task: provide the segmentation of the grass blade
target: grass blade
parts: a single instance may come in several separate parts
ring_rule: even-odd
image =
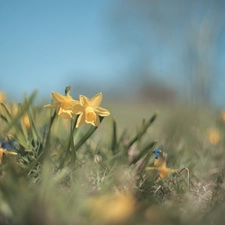
[[[148,144],[140,151],[139,155],[132,160],[130,164],[130,165],[133,164],[134,164],[138,161],[145,155],[155,146],[158,141],[156,141],[158,140],[154,141]]]
[[[114,155],[116,153],[117,141],[117,125],[114,117],[113,120],[113,129],[112,136],[111,149]]]
[[[144,123],[142,128],[136,135],[129,143],[127,147],[128,148],[129,148],[139,139],[143,136],[149,127],[154,121],[156,118],[158,114],[158,110],[146,123]]]

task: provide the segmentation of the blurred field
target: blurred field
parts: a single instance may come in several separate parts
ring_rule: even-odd
[[[6,114],[3,103],[1,106],[1,123],[2,137],[8,125],[9,131],[17,141],[17,148],[12,150],[18,152],[17,156],[4,155],[0,169],[1,176],[0,181],[0,224],[224,224],[224,218],[222,213],[225,208],[225,186],[224,179],[225,163],[224,159],[225,127],[225,121],[222,112],[209,107],[201,108],[191,108],[184,104],[145,102],[129,100],[111,101],[103,102],[102,106],[110,110],[111,116],[104,118],[102,123],[97,129],[87,124],[78,128],[73,137],[74,145],[69,142],[71,121],[55,117],[53,124],[51,126],[50,117],[54,111],[48,111],[41,105],[33,105],[29,97],[25,103],[21,103],[21,108],[12,118]],[[157,169],[152,171],[146,171],[145,167],[153,167],[154,155],[152,151],[156,148],[160,148],[167,156],[166,160],[168,168],[174,168],[182,171],[157,181]],[[13,115],[11,104],[5,104],[9,111]],[[84,138],[90,131],[95,131],[90,137]],[[77,143],[82,142],[79,149]],[[157,111],[156,117],[152,116]],[[116,122],[112,122],[114,117]],[[17,118],[14,122],[13,118]]]

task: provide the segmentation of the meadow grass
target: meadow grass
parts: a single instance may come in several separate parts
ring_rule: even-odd
[[[7,151],[17,153],[17,155],[4,154],[0,166],[0,224],[20,225],[31,224],[97,224],[185,224],[224,224],[225,198],[225,188],[224,175],[225,167],[224,154],[225,132],[225,122],[219,111],[215,109],[199,108],[191,109],[186,106],[178,105],[135,104],[120,102],[112,102],[109,108],[111,115],[101,120],[100,127],[95,127],[89,124],[85,124],[77,128],[73,127],[77,117],[70,119],[61,118],[55,113],[55,109],[49,110],[33,103],[36,93],[24,98],[24,102],[17,104],[6,102],[1,103],[0,113],[1,117],[1,141],[8,144]],[[154,155],[152,151],[159,147],[167,156],[166,161],[169,168],[179,169],[178,171],[162,179],[158,179],[158,170],[146,170],[146,167],[154,167]]]

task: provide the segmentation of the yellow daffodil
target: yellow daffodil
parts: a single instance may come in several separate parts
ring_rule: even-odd
[[[23,117],[23,120],[25,125],[28,130],[30,129],[30,121],[27,113],[25,113]]]
[[[1,92],[0,93],[0,102],[4,102],[3,101],[5,98],[5,94]]]
[[[221,113],[221,117],[224,123],[225,121],[225,111],[222,111]]]
[[[210,129],[208,132],[208,139],[210,143],[210,144],[215,145],[219,143],[221,139],[221,137],[220,132],[216,129]]]
[[[45,105],[44,108],[56,108],[56,113],[57,111],[58,116],[65,118],[67,118],[67,119],[72,117],[72,112],[71,108],[76,105],[80,105],[79,101],[75,100],[71,97],[69,92],[71,88],[71,86],[67,86],[65,91],[66,95],[64,96],[56,92],[52,92],[52,99],[57,103]]]
[[[0,148],[0,165],[2,163],[3,153],[6,154],[17,155],[17,153],[15,152],[7,151],[6,149]]]
[[[113,194],[108,194],[104,196],[95,197],[88,200],[87,203],[88,207],[90,207],[91,211],[91,219],[95,221],[103,222],[103,224],[124,224],[131,217],[134,212],[135,208],[135,201],[132,195],[128,194],[115,194],[111,193]]]
[[[155,151],[154,149],[155,156],[156,154],[154,161],[154,167],[146,167],[146,170],[157,170],[159,177],[158,175],[157,181],[162,180],[160,179],[165,178],[167,177],[171,174],[179,171],[176,169],[168,168],[166,163],[166,159],[167,155],[162,153],[161,150],[157,149]]]
[[[169,176],[171,174],[179,170],[176,169],[168,168],[166,162],[166,160],[163,156],[162,158],[156,159],[154,161],[154,166],[156,167],[159,174],[159,178],[160,177],[158,180],[161,178],[165,178]]]
[[[90,99],[82,95],[80,95],[80,104],[75,105],[72,109],[74,114],[80,114],[77,121],[76,127],[78,127],[85,123],[91,124],[94,126],[98,126],[100,123],[99,115],[100,116],[104,117],[110,115],[110,112],[107,110],[98,106],[101,104],[102,98],[102,93],[99,93],[93,97]]]

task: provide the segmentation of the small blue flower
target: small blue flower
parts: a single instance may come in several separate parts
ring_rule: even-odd
[[[152,152],[155,153],[155,159],[158,159],[160,155],[161,150],[160,149],[156,149]]]
[[[0,147],[4,149],[11,150],[17,150],[18,148],[18,143],[16,141],[12,140],[7,141],[5,140],[1,140],[0,143]]]
[[[2,140],[0,143],[1,143],[1,147],[4,149],[10,149],[11,147],[9,144],[9,142]]]

